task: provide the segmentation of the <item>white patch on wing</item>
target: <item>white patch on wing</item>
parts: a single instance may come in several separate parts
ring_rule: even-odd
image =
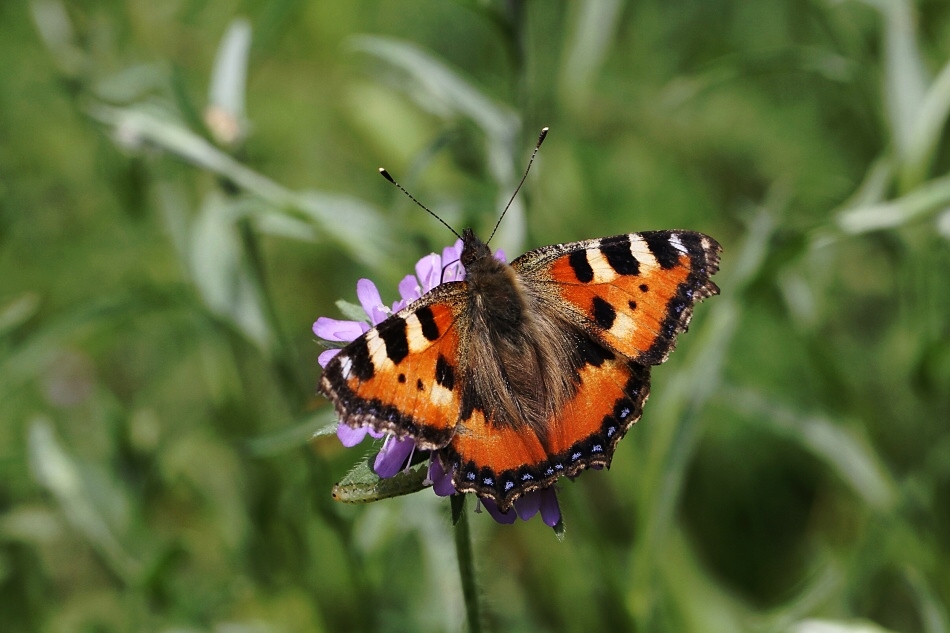
[[[614,336],[621,340],[626,340],[633,336],[637,328],[636,322],[630,315],[623,311],[617,311],[615,319],[611,327],[608,331]]]
[[[366,334],[366,341],[369,355],[374,367],[377,371],[394,366],[388,356],[385,342],[380,338],[376,329],[371,329]]]
[[[586,249],[586,258],[593,272],[594,277],[591,283],[598,284],[609,283],[615,280],[619,276],[602,253],[599,247]]]
[[[430,400],[434,405],[443,406],[451,404],[453,400],[453,394],[452,392],[436,382],[433,382],[430,389]]]
[[[639,262],[639,271],[640,275],[647,275],[659,266],[658,262],[645,241],[639,234],[629,234],[630,244],[630,250],[633,257]]]
[[[351,374],[352,368],[352,359],[347,356],[340,355],[341,361],[340,368],[341,366],[341,374],[344,380],[348,380]]]
[[[418,353],[428,348],[432,344],[424,335],[422,329],[422,325],[416,314],[412,313],[405,318],[407,328],[406,332],[408,343],[410,353]]]
[[[688,251],[679,238],[678,234],[672,233],[669,239],[670,245],[677,250],[685,254],[688,254]]]

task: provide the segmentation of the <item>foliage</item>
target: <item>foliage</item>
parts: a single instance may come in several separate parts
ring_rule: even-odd
[[[459,631],[465,618],[447,502],[423,493],[358,507],[333,503],[330,490],[361,457],[327,437],[308,439],[333,418],[315,393],[318,352],[309,325],[368,275],[392,290],[418,256],[452,242],[451,235],[374,173],[380,163],[453,226],[488,231],[513,190],[540,127],[552,127],[535,167],[495,241],[511,255],[539,245],[647,229],[686,228],[708,232],[723,244],[722,295],[703,304],[668,364],[654,371],[653,397],[607,473],[587,473],[559,493],[568,533],[561,543],[539,522],[500,527],[483,515],[469,516],[488,625],[499,630],[786,631],[950,631],[950,175],[950,5],[934,0],[619,2],[440,1],[311,3],[283,0],[73,3],[36,0],[0,4],[0,542],[0,610],[6,631]]]

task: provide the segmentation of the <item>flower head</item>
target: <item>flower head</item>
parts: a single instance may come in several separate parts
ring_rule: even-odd
[[[366,321],[340,320],[320,316],[313,326],[313,332],[320,339],[333,343],[349,343],[361,336],[370,329],[443,283],[464,280],[465,270],[460,259],[463,245],[460,239],[444,249],[441,254],[432,253],[417,261],[414,274],[407,275],[398,285],[400,298],[389,307],[383,304],[379,291],[371,280],[361,278],[357,283],[357,297],[366,316]],[[354,428],[340,421],[336,433],[343,446],[350,447],[360,444],[368,434],[376,440],[383,439],[383,444],[374,462],[374,470],[380,478],[392,477],[407,467],[417,449],[412,439],[378,431],[368,426]],[[525,521],[540,513],[545,524],[553,527],[560,521],[560,511],[554,486],[545,489],[531,492],[517,499],[511,509],[502,513],[493,499],[485,497],[480,499],[481,506],[499,523],[509,524],[520,518]],[[448,496],[456,493],[453,481],[454,466],[445,467],[439,450],[429,452],[429,466],[427,478],[437,496]],[[325,350],[318,356],[318,363],[324,368],[339,351],[339,347]],[[494,254],[501,261],[506,261],[504,253],[500,250]]]

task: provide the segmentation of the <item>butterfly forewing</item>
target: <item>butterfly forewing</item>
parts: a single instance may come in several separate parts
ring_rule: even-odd
[[[352,427],[368,425],[377,430],[413,437],[421,448],[440,448],[452,438],[459,415],[460,388],[457,364],[459,340],[456,322],[464,293],[464,281],[442,285],[398,313],[390,317],[341,350],[326,366],[319,388],[334,403],[341,420]]]
[[[641,364],[660,364],[667,358],[675,343],[675,335],[687,328],[695,302],[718,292],[718,287],[708,278],[718,270],[720,246],[715,240],[703,234],[689,231],[656,231],[630,234],[546,247],[527,253],[512,263],[517,272],[532,284],[552,295],[551,305],[564,311],[568,317],[614,350]]]

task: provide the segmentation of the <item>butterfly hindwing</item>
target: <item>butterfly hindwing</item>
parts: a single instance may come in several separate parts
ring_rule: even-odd
[[[469,419],[461,421],[451,443],[443,450],[456,467],[455,486],[458,491],[472,492],[495,499],[502,511],[506,511],[515,499],[528,492],[550,486],[561,476],[573,476],[589,466],[609,466],[618,441],[639,418],[649,391],[649,368],[626,360],[579,334],[581,343],[585,348],[585,362],[577,370],[576,379],[581,386],[561,411],[548,420],[540,434],[529,427],[499,426],[486,421],[481,411],[476,411]]]
[[[392,432],[399,436],[412,436],[421,448],[440,448],[452,438],[459,415],[460,382],[457,370],[459,340],[456,322],[464,293],[464,281],[442,284],[419,300],[382,322],[342,349],[326,366],[320,385],[321,391],[333,401],[341,420],[352,427],[368,425],[377,430]]]
[[[635,233],[546,247],[526,253],[511,264],[517,272],[562,306],[571,319],[600,339],[612,349],[641,364],[650,365],[662,363],[673,349],[676,335],[687,328],[695,302],[720,292],[710,276],[718,270],[720,246],[715,240],[701,233],[675,230]]]

